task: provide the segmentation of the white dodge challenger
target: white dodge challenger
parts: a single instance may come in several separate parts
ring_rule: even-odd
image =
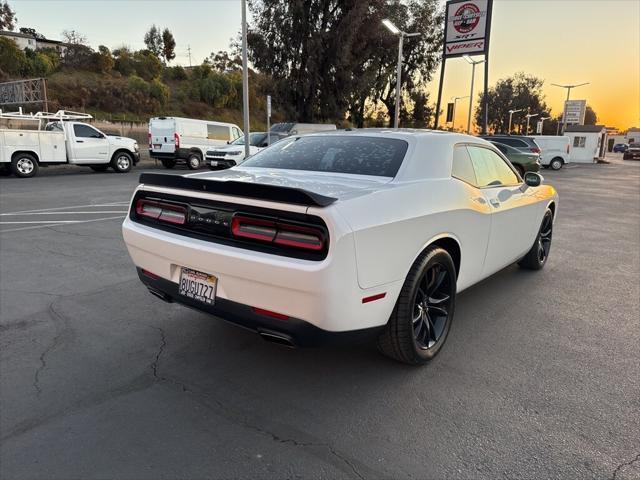
[[[456,294],[516,261],[523,268],[541,269],[548,259],[558,202],[557,192],[536,173],[527,173],[523,180],[505,157],[490,143],[472,136],[437,131],[364,129],[288,138],[254,155],[240,166],[224,171],[178,175],[143,173],[123,227],[124,240],[142,281],[151,293],[168,302],[178,302],[255,331],[268,340],[292,346],[312,346],[374,337],[382,353],[409,364],[422,364],[433,358],[444,345],[453,319]]]

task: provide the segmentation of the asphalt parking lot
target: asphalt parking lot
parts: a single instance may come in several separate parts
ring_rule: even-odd
[[[459,295],[452,332],[443,351],[429,366],[419,368],[393,363],[367,345],[350,348],[293,350],[266,343],[259,337],[203,314],[155,299],[139,282],[121,239],[120,225],[140,169],[127,175],[90,173],[82,169],[51,170],[33,179],[0,178],[0,477],[8,479],[339,478],[640,478],[640,161],[575,167],[542,174],[560,193],[560,207],[549,264],[539,273],[511,267]]]

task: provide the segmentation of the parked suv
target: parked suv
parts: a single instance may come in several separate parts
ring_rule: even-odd
[[[623,155],[623,159],[625,160],[636,159],[640,159],[640,143],[630,143],[628,148],[627,150]]]
[[[519,150],[533,153],[540,154],[541,150],[534,138],[526,136],[512,135],[491,135],[487,136],[479,136],[488,141],[504,144],[515,148]]]
[[[613,150],[614,153],[624,153],[628,150],[629,146],[628,144],[624,143],[619,143],[614,145]]]
[[[540,155],[535,153],[519,150],[513,147],[493,141],[490,142],[504,154],[517,170],[521,177],[524,177],[525,172],[539,172],[540,168]]]

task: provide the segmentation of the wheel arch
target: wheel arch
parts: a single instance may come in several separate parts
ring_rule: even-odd
[[[447,251],[452,258],[456,271],[456,277],[459,276],[462,256],[461,255],[461,249],[459,240],[452,233],[443,233],[433,237],[427,242],[423,246],[415,256],[411,265],[413,265],[417,259],[429,248],[433,246],[437,246]]]
[[[26,150],[17,150],[13,152],[11,156],[11,160],[13,161],[16,156],[20,154],[28,154],[34,157],[36,161],[39,165],[40,159],[38,154],[34,151]]]
[[[129,150],[126,148],[122,147],[117,149],[116,149],[112,155],[110,161],[114,161],[117,155],[121,153],[126,153],[130,156],[132,157],[132,162],[133,160],[133,153]],[[110,163],[108,162],[107,162],[105,163]]]
[[[189,153],[192,154],[194,153],[195,154],[199,155],[201,160],[204,160],[205,156],[205,153],[198,147],[192,147],[189,149]]]

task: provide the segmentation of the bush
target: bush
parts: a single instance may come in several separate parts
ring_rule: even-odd
[[[128,80],[127,88],[129,92],[136,93],[141,93],[149,96],[150,88],[149,83],[142,78],[136,75],[132,75]]]
[[[117,50],[114,50],[113,54],[115,58],[115,70],[122,74],[124,76],[130,76],[136,72],[136,62],[133,57],[133,54],[126,48],[122,48]]]
[[[146,50],[135,52],[134,57],[136,74],[148,81],[157,77],[162,73],[163,65],[156,55]]]
[[[163,84],[159,79],[155,79],[150,82],[149,87],[149,92],[151,97],[159,101],[160,104],[163,105],[169,100],[170,95],[170,91],[167,85]]]
[[[14,41],[5,37],[0,37],[0,73],[3,76],[13,77],[27,74],[30,67],[25,55],[17,46]]]
[[[104,73],[108,73],[112,71],[115,65],[115,61],[111,53],[107,47],[101,45],[96,53],[93,54],[93,62],[97,71]]]
[[[175,67],[168,67],[165,71],[166,78],[173,80],[180,80],[178,81],[186,80],[188,77],[185,69],[181,66],[173,66]]]
[[[92,71],[94,68],[94,52],[90,47],[79,44],[68,44],[63,59],[63,65],[68,68]]]

